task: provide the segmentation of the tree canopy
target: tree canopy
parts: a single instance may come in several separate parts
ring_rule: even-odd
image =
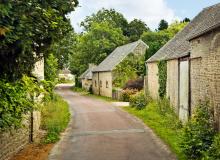
[[[122,31],[121,28],[115,28],[114,25],[113,25],[108,22],[103,22],[99,23],[95,22],[93,23],[92,23],[89,31],[85,33],[78,35],[73,55],[71,57],[70,64],[70,68],[73,73],[77,75],[78,75],[87,69],[89,63],[99,64],[108,55],[118,46],[119,46],[127,42],[127,37],[124,36]]]
[[[159,24],[158,29],[160,31],[168,28],[169,25],[168,22],[163,19],[162,19]]]
[[[35,62],[41,58],[41,52],[45,54],[50,45],[64,36],[71,28],[70,24],[69,19],[66,18],[66,14],[74,10],[74,9],[78,4],[78,0],[58,0],[50,1],[28,0],[23,0],[21,1],[5,1],[1,2],[0,7],[0,41],[1,39],[0,48],[0,76],[8,79],[9,80],[15,80],[21,77],[22,74],[30,74],[32,69]]]

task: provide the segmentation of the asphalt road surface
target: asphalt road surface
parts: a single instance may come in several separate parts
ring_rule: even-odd
[[[80,95],[71,91],[68,86],[60,86],[57,92],[69,103],[71,112],[71,121],[67,129],[63,134],[60,142],[58,142],[52,150],[49,156],[49,160],[167,160],[176,159],[174,155],[169,150],[166,145],[163,144],[160,139],[156,137],[152,131],[140,121],[109,102],[107,102],[90,97]]]

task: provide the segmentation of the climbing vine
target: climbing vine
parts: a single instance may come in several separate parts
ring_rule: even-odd
[[[167,75],[167,62],[165,61],[160,61],[158,64],[158,69],[159,85],[159,90],[158,90],[160,98],[162,98],[166,95],[166,91]]]
[[[124,59],[121,63],[117,65],[113,72],[114,75],[113,84],[114,87],[120,88],[124,87],[124,86],[128,80],[135,79],[139,76],[140,76],[140,68],[141,66],[143,71],[144,69],[144,56],[138,56],[130,55]]]
[[[11,83],[7,82],[4,80],[0,80],[0,95],[1,99],[0,104],[0,131],[5,130],[12,127],[16,127],[16,128],[21,126],[24,114],[25,114],[31,111],[36,108],[35,98],[39,96],[43,89],[39,87],[38,83],[34,78],[26,77],[28,76],[23,76],[22,80],[15,82]]]

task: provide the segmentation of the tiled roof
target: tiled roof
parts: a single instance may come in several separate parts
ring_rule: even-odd
[[[93,67],[88,68],[85,72],[81,74],[79,78],[82,79],[92,79],[92,71],[95,70],[93,69],[97,67],[95,66],[91,66]]]
[[[146,45],[144,46],[149,47],[141,40],[137,40],[139,41],[134,42],[118,47],[105,59],[92,71],[94,72],[111,71],[125,58],[131,53],[135,50],[135,49],[140,43]]]
[[[153,62],[163,60],[175,59],[189,55],[190,49],[190,44],[188,40],[190,36],[194,35],[209,28],[213,25],[220,22],[220,4],[219,4],[203,9],[203,11],[198,14],[186,27],[176,34],[174,38],[173,38],[168,42],[157,52],[151,57],[146,61],[148,62]]]
[[[207,8],[204,11],[205,13],[202,20],[189,34],[188,37],[188,39],[192,39],[205,33],[215,28],[220,26],[220,3],[219,3],[215,5]]]

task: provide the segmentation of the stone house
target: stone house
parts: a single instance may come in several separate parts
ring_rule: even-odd
[[[79,78],[82,84],[82,88],[86,89],[88,91],[91,89],[92,85],[92,73],[93,75],[92,70],[97,66],[93,64],[89,64],[89,68],[83,73],[81,74]]]
[[[127,57],[130,55],[135,56],[141,56],[145,54],[146,50],[148,47],[142,40],[138,40],[138,41],[131,43],[118,47],[105,59],[93,70],[92,81],[92,83],[93,93],[99,95],[110,97],[112,97],[112,91],[114,87],[113,82],[116,76],[116,75],[114,72],[115,68]]]
[[[159,98],[158,91],[159,87],[158,78],[158,61],[164,60],[167,61],[167,77],[166,94],[179,117],[182,121],[186,121],[192,113],[195,106],[202,100],[209,100],[211,105],[215,107],[215,118],[216,122],[220,121],[220,75],[220,3],[204,9],[181,31],[157,52],[157,53],[147,60],[147,70],[148,80],[147,88],[150,94],[154,98]]]
[[[71,75],[71,71],[67,68],[66,68],[62,70],[61,70],[59,74],[58,75],[59,80],[62,81],[62,80],[66,81],[70,81],[74,82],[75,81],[75,77],[72,73]]]

